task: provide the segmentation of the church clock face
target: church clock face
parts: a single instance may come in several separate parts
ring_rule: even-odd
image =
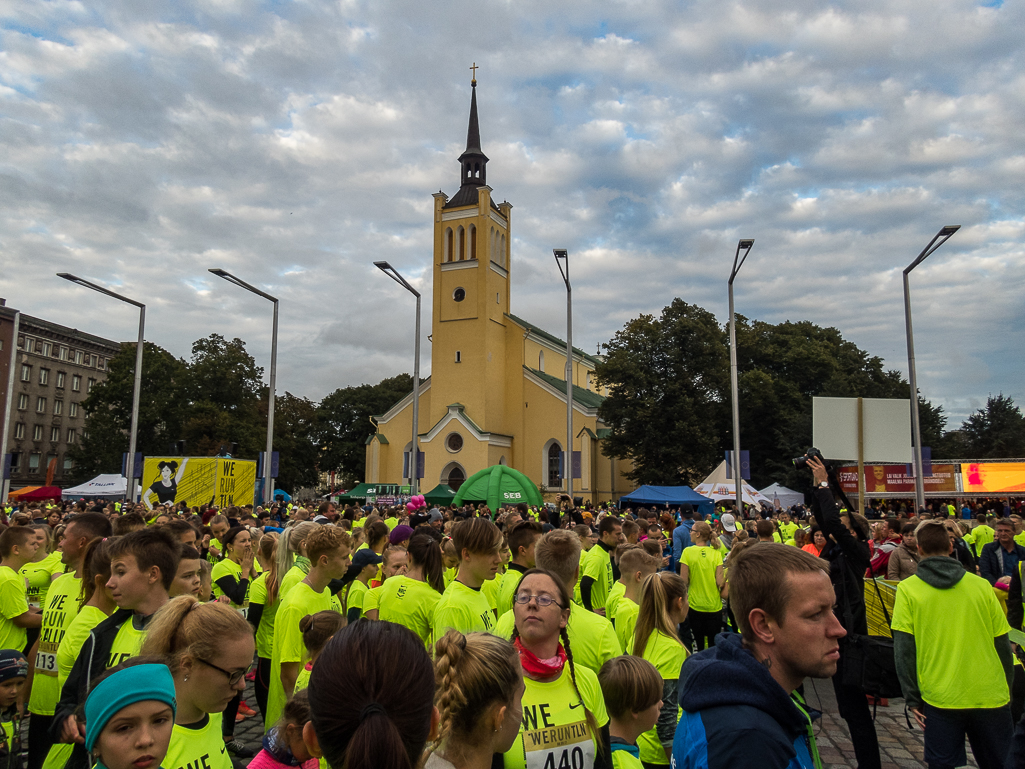
[[[456,288],[453,293],[453,300],[456,302],[462,302],[465,298],[465,290],[462,288]]]

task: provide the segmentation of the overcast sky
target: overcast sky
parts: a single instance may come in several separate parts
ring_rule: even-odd
[[[192,341],[212,333],[242,337],[261,366],[269,363],[270,306],[206,272],[223,267],[281,297],[278,388],[317,400],[336,388],[411,371],[413,301],[370,263],[386,258],[425,292],[424,338],[429,330],[433,192],[458,190],[458,157],[465,143],[471,63],[476,62],[482,140],[493,197],[513,203],[512,311],[558,335],[565,334],[565,292],[550,249],[570,249],[574,289],[574,342],[592,353],[630,318],[659,311],[676,296],[727,316],[726,283],[738,237],[757,240],[736,285],[737,311],[768,322],[805,319],[839,328],[845,337],[907,374],[901,274],[943,224],[961,224],[961,230],[911,275],[919,385],[925,397],[945,407],[955,423],[1000,391],[1025,406],[1022,348],[1025,341],[1025,74],[1022,3],[889,0],[827,5],[812,0],[551,2],[337,0],[333,2],[85,2],[8,0],[0,11],[0,294],[25,312],[118,340],[135,339],[135,310],[55,278],[68,270],[148,303],[147,339],[187,359]]]

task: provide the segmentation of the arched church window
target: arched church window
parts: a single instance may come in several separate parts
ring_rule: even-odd
[[[466,259],[466,254],[465,231],[462,226],[459,226],[456,232],[456,247],[457,261],[462,261]]]
[[[548,450],[547,455],[547,486],[550,488],[557,488],[561,486],[560,459],[561,447],[557,442],[553,441]]]
[[[444,244],[444,262],[450,262],[453,260],[453,233],[451,227],[445,229]]]
[[[544,354],[543,350],[539,352],[539,357],[538,370],[543,373],[545,369],[544,368]]]
[[[470,242],[469,251],[469,259],[473,260],[477,260],[477,231],[475,225],[470,225],[469,230],[469,238]]]

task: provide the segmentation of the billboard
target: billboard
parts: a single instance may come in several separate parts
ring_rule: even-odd
[[[912,450],[910,400],[862,398],[863,462],[912,462]],[[813,445],[819,449],[826,458],[837,460],[858,460],[858,398],[839,398],[813,397]]]
[[[150,509],[167,502],[176,503],[183,502],[191,506],[213,503],[219,507],[252,504],[254,500],[256,481],[256,461],[214,457],[146,457],[142,477],[142,502]]]
[[[963,463],[961,466],[962,486],[965,493],[1016,493],[1025,492],[1025,463]]]
[[[875,493],[901,493],[911,495],[915,495],[915,478],[907,473],[908,465],[866,465],[864,469],[866,494],[871,495]],[[956,466],[952,464],[944,464],[932,463],[932,475],[927,475],[923,478],[925,493],[943,493],[953,495],[957,493],[956,474]],[[839,481],[845,493],[852,494],[858,493],[857,466],[839,468]]]

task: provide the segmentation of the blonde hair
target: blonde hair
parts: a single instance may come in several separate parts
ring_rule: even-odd
[[[167,658],[172,673],[177,673],[184,658],[204,659],[215,656],[225,641],[246,637],[253,638],[253,632],[251,627],[238,611],[221,602],[201,603],[193,595],[184,595],[172,599],[157,612],[149,626],[141,652],[142,655],[161,655]]]
[[[613,719],[623,718],[632,713],[644,711],[661,701],[663,693],[663,679],[653,664],[639,656],[624,655],[607,660],[598,672],[598,679],[604,698],[608,716]]]
[[[306,537],[306,546],[307,554],[312,566],[316,566],[321,556],[330,554],[341,547],[349,547],[351,543],[351,537],[345,530],[334,526],[314,524],[317,528]]]
[[[279,583],[277,567],[276,550],[279,540],[278,534],[273,532],[267,534],[260,539],[258,550],[259,554],[267,561],[268,565],[265,571],[266,575],[265,581],[267,592],[267,605],[273,603],[277,598]]]
[[[476,632],[465,635],[451,628],[436,644],[435,675],[437,687],[435,701],[441,716],[436,746],[440,746],[453,736],[466,740],[474,737],[481,728],[483,719],[492,704],[509,705],[522,678],[518,652],[511,642],[486,633]]]
[[[635,656],[643,656],[648,640],[653,632],[660,631],[671,639],[682,645],[669,613],[669,607],[679,598],[687,599],[687,583],[682,577],[671,572],[656,572],[645,579],[642,590],[632,652]]]
[[[708,542],[710,546],[715,549],[719,549],[723,546],[718,537],[714,536],[711,526],[706,521],[700,521],[693,524],[692,531],[697,537]]]
[[[277,582],[275,586],[275,594],[279,584],[294,563],[295,557],[300,551],[300,546],[305,540],[319,525],[311,521],[304,521],[287,528],[282,532],[277,550],[276,567]]]
[[[582,548],[579,537],[570,531],[557,529],[541,535],[535,546],[535,563],[537,568],[546,570],[559,578],[568,589],[572,588],[574,575],[577,571],[579,565]]]

